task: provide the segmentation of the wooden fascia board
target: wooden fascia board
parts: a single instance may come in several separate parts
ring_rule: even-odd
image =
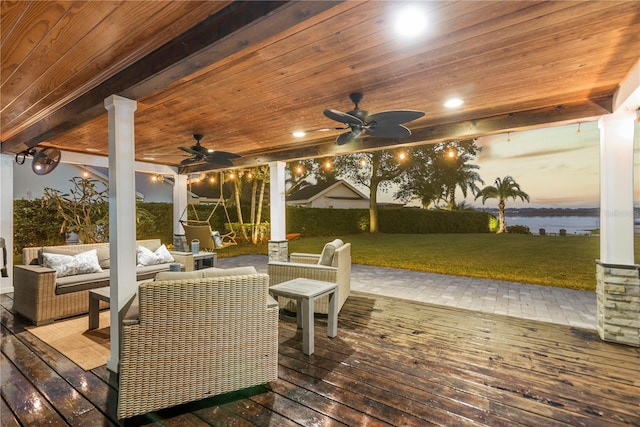
[[[414,128],[408,124],[413,133],[410,137],[401,139],[379,138],[365,138],[341,146],[335,145],[335,135],[316,140],[311,146],[279,150],[264,154],[246,154],[234,161],[234,167],[221,169],[230,169],[256,166],[276,161],[290,161],[314,158],[322,158],[352,153],[404,146],[413,146],[440,142],[452,139],[466,139],[495,134],[528,130],[548,126],[553,126],[580,121],[594,120],[602,115],[611,113],[612,95],[602,98],[522,111],[475,119],[439,124],[427,125],[420,128]],[[179,174],[213,170],[210,165],[202,164],[181,168]]]
[[[263,1],[259,2],[234,2],[179,36],[56,111],[48,115],[18,134],[1,142],[0,152],[18,152],[31,147],[105,114],[104,99],[114,94],[133,99],[138,99],[209,66],[217,61],[265,40],[294,25],[335,6],[338,2],[308,2]]]

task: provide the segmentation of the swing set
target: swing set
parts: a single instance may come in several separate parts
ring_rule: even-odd
[[[184,217],[189,205],[192,207],[195,219],[179,220],[185,232],[186,241],[188,245],[195,241],[199,242],[199,249],[206,251],[212,251],[234,245],[237,245],[236,238],[236,234],[229,216],[224,197],[221,184],[220,196],[206,220],[200,220],[199,216],[194,204],[189,204],[182,215]],[[224,235],[217,231],[212,230],[209,220],[214,214],[219,205],[224,209],[226,218],[230,231]]]

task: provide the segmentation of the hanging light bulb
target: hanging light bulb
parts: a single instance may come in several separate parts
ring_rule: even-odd
[[[209,177],[209,182],[213,184],[216,181],[215,176],[211,175]]]
[[[298,164],[295,168],[295,172],[299,175],[303,173],[304,171],[304,167],[303,169],[302,165]]]
[[[235,180],[235,174],[232,170],[229,174],[229,179],[233,180],[234,178]]]
[[[453,148],[449,148],[446,154],[448,158],[454,159],[453,158],[457,157],[457,151]]]
[[[89,176],[89,172],[86,167],[86,165],[83,170],[82,175],[84,178],[88,178]]]
[[[398,155],[398,159],[401,161],[403,161],[407,159],[407,153],[403,151],[401,151]]]
[[[333,166],[332,162],[329,160],[327,160],[323,165],[326,170],[330,170]]]
[[[579,134],[581,133],[581,124],[582,123],[578,122],[578,125],[576,133]]]
[[[368,162],[366,157],[361,157],[359,161],[359,163],[360,167],[364,167],[368,165],[367,164]]]
[[[245,177],[250,180],[254,177],[253,176],[252,172],[248,171],[245,176],[247,176]]]
[[[510,132],[508,132],[507,135],[507,142],[511,142],[510,136]]]

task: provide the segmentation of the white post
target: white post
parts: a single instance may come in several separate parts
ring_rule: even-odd
[[[4,238],[6,248],[6,256],[8,277],[0,277],[0,293],[13,292],[13,209],[13,204],[14,196],[13,192],[14,180],[13,176],[14,160],[14,156],[5,154],[0,154],[0,199],[2,202],[0,205],[0,237]],[[0,248],[0,267],[4,267],[2,256],[2,251]]]
[[[105,107],[108,112],[109,181],[110,265],[110,342],[111,355],[107,361],[107,368],[113,372],[118,372],[119,364],[119,342],[120,313],[137,291],[136,276],[136,211],[134,157],[135,151],[134,128],[134,115],[137,105],[135,101],[115,95],[105,98]]]
[[[185,212],[188,200],[187,193],[187,175],[176,174],[174,177],[173,200],[173,222],[174,244],[175,250],[182,251],[187,251],[189,250],[186,244],[186,240],[183,238],[184,234],[183,228],[179,221],[182,219],[186,220],[187,211]],[[184,218],[182,218],[183,212],[184,214]]]
[[[634,265],[633,195],[634,187],[633,171],[634,145],[634,129],[636,121],[636,114],[632,111],[621,111],[614,114],[602,116],[598,123],[600,130],[600,262],[608,264]]]
[[[285,162],[276,161],[269,164],[270,170],[270,208],[271,234],[269,244],[269,261],[286,261],[288,257],[288,244],[286,238],[286,212],[285,189]]]

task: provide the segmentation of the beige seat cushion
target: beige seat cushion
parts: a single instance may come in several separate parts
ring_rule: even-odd
[[[196,271],[182,272],[178,272],[166,271],[160,272],[155,275],[155,281],[178,280],[183,280],[198,279],[202,278],[202,270],[194,270]]]
[[[203,274],[203,278],[216,277],[232,276],[241,275],[252,275],[257,274],[257,270],[252,266],[241,266],[243,267],[238,267],[223,269],[214,267],[206,269],[200,270]]]
[[[331,242],[325,244],[318,262],[319,265],[331,266],[332,264],[334,255],[336,250],[344,244],[343,241],[339,239],[336,239]]]

